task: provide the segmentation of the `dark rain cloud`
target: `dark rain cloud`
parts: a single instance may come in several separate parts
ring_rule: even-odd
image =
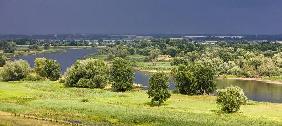
[[[0,0],[0,33],[5,34],[13,33],[16,34],[37,34],[60,33],[110,33],[129,34],[142,33],[199,33],[250,34],[277,34],[282,33],[282,0]]]

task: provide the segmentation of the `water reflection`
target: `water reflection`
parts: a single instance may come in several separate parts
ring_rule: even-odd
[[[282,101],[282,85],[266,83],[265,82],[249,80],[234,80],[225,79],[221,80],[216,80],[217,88],[221,89],[232,85],[241,87],[244,91],[248,98],[257,101],[262,101],[277,102],[281,103]]]
[[[259,81],[249,80],[241,80],[223,79],[219,79],[215,81],[218,89],[222,89],[227,87],[230,86],[238,86],[242,88],[248,98],[255,101],[262,101],[271,102],[282,103],[282,85],[272,84],[267,83]],[[149,74],[144,73],[142,72],[136,71],[135,76],[135,83],[137,83],[141,84],[145,86],[148,86]],[[173,90],[175,87],[174,83],[171,80],[170,83],[169,88]]]
[[[20,59],[27,60],[32,67],[33,67],[35,58],[41,58],[43,57],[53,59],[58,61],[61,65],[62,70],[61,71],[62,73],[66,71],[66,69],[72,65],[76,60],[82,58],[86,56],[97,52],[97,49],[93,48],[85,48],[83,49],[67,49],[66,51],[50,53],[42,53],[34,55],[27,55],[18,57],[15,59]]]

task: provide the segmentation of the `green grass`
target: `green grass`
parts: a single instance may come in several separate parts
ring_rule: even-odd
[[[151,107],[149,104],[150,100],[145,91],[136,91],[120,93],[99,89],[66,88],[63,85],[56,82],[43,81],[41,82],[0,82],[0,111],[21,114],[43,118],[50,118],[56,120],[61,120],[80,123],[88,125],[170,125],[247,125],[282,125],[282,118],[281,114],[282,110],[282,104],[262,103],[253,102],[250,104],[242,106],[242,108],[239,113],[231,114],[225,114],[218,111],[214,96],[188,96],[177,94],[173,94],[171,98],[162,106],[158,107]]]
[[[130,55],[125,58],[129,60],[130,61],[134,64],[135,69],[148,72],[154,72],[159,71],[170,72],[173,67],[174,69],[174,66],[172,66],[171,67],[170,62],[165,62],[159,61],[155,62],[145,61],[146,57],[147,56],[137,55]],[[93,56],[88,56],[91,57],[98,59],[107,61],[105,60],[107,60],[107,55],[91,55]]]
[[[170,72],[173,67],[173,66],[170,65],[170,62],[136,62],[136,68],[139,70],[143,71],[152,72],[159,71]]]

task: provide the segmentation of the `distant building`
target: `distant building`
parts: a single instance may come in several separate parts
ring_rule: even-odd
[[[170,40],[183,40],[185,38],[170,38]]]
[[[205,41],[205,42],[201,44],[214,44],[218,42],[219,41]]]
[[[206,38],[208,36],[184,36],[184,38],[191,38],[189,39],[198,38]]]
[[[282,41],[276,41],[276,43],[282,44]]]

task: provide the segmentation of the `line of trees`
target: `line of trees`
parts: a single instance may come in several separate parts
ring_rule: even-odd
[[[7,61],[8,62],[4,65],[3,66],[1,73],[1,77],[3,81],[13,81],[26,80],[30,80],[32,81],[37,80],[48,79],[54,81],[59,79],[61,75],[60,74],[61,68],[59,63],[55,60],[43,58],[37,58],[35,61],[35,67],[32,69],[27,61],[23,60]]]

